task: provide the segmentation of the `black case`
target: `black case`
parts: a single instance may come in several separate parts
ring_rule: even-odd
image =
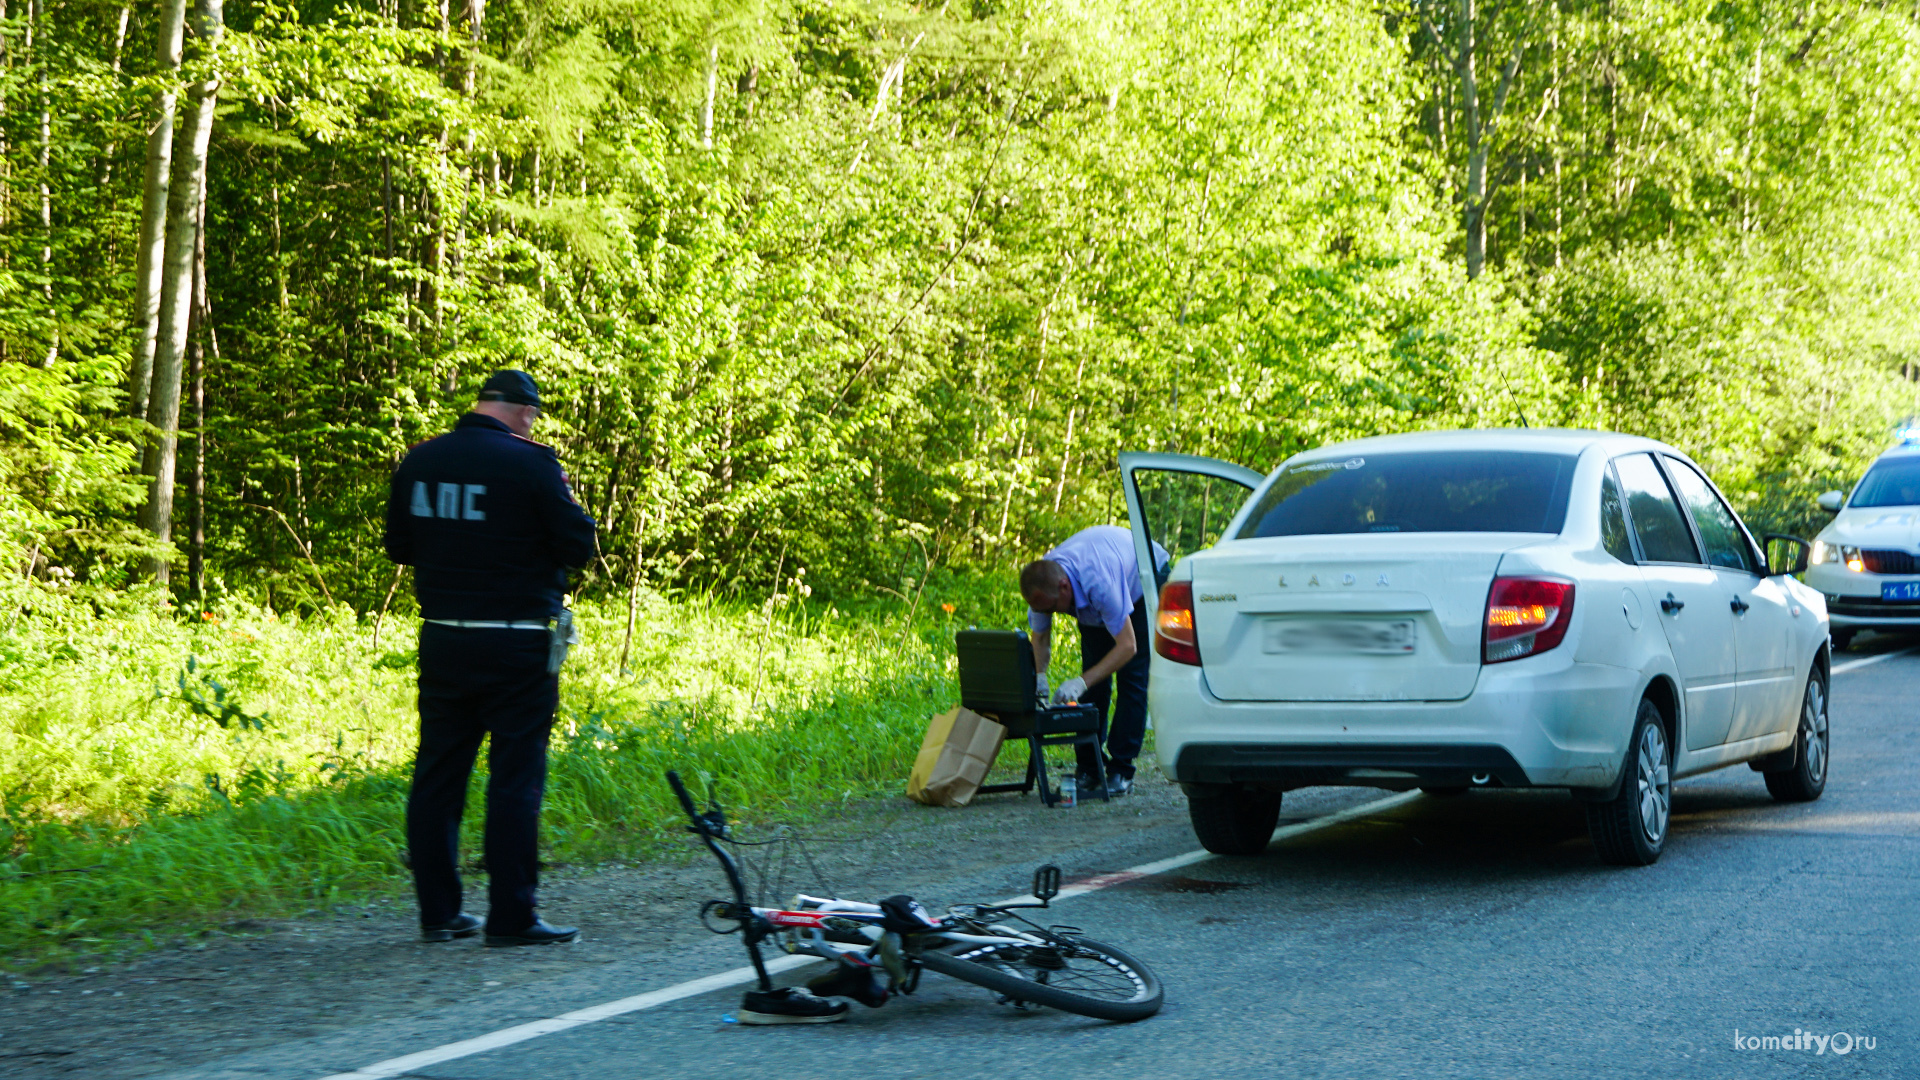
[[[1030,762],[1027,780],[1022,784],[990,785],[980,791],[1029,791],[1037,778],[1043,802],[1050,806],[1058,798],[1047,782],[1041,746],[1091,742],[1097,750],[1104,741],[1104,718],[1092,704],[1050,707],[1038,700],[1031,642],[1025,631],[973,629],[955,634],[962,707],[992,718],[1007,728],[1009,738],[1026,738],[1030,741]],[[1104,769],[1101,770],[1099,798],[1106,799]]]

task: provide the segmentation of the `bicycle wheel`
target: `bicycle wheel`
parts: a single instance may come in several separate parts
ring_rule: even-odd
[[[928,951],[920,955],[921,964],[935,971],[997,992],[1011,999],[1035,1003],[1087,1016],[1114,1021],[1136,1021],[1155,1014],[1163,1004],[1164,990],[1158,978],[1143,963],[1113,946],[1078,937],[1067,943],[1045,946],[963,945],[950,952]]]

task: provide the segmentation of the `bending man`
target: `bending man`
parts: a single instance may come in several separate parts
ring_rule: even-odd
[[[1082,675],[1065,681],[1052,696],[1055,703],[1077,700],[1097,706],[1104,719],[1109,711],[1116,677],[1119,684],[1119,701],[1108,724],[1104,754],[1108,794],[1121,796],[1130,790],[1145,728],[1149,672],[1148,633],[1143,592],[1132,535],[1127,529],[1111,525],[1086,528],[1022,569],[1019,588],[1029,607],[1029,625],[1040,694],[1045,696],[1054,613],[1072,613],[1079,625]],[[1092,748],[1076,747],[1081,790],[1091,792],[1097,760]],[[1152,549],[1156,563],[1165,564],[1166,552],[1156,544]]]

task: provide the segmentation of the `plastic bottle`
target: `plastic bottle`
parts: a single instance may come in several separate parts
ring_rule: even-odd
[[[1058,808],[1071,809],[1077,805],[1077,778],[1071,774],[1061,777],[1058,787],[1059,798],[1057,804]]]

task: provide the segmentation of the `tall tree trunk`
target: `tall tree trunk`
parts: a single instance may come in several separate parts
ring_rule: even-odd
[[[142,469],[151,479],[147,502],[140,516],[141,527],[163,542],[171,539],[183,370],[193,298],[193,274],[198,220],[206,189],[208,151],[220,83],[216,75],[190,88],[191,105],[182,132],[189,138],[185,154],[176,157],[174,173],[169,183],[168,215],[162,272],[160,312],[147,421],[157,430],[157,437],[148,445]],[[224,29],[222,0],[196,0],[195,34],[209,52],[216,46]],[[163,585],[170,580],[169,560],[151,556],[143,566],[144,573]]]
[[[213,331],[205,267],[205,234],[206,202],[204,198],[199,201],[194,258],[194,301],[190,316],[191,361],[190,382],[193,413],[193,460],[190,477],[191,510],[188,555],[188,590],[200,612],[206,610],[204,562],[205,530],[205,465],[206,455],[205,366],[206,344]]]
[[[131,413],[142,418],[148,411],[158,330],[161,295],[161,268],[164,260],[176,97],[173,89],[163,89],[155,94],[153,120],[148,136],[133,320],[141,332],[134,350],[129,399]],[[169,79],[181,64],[184,30],[185,0],[162,0],[156,55],[162,79]]]
[[[1457,69],[1460,86],[1467,154],[1467,170],[1462,221],[1466,231],[1466,268],[1469,279],[1478,278],[1484,269],[1486,236],[1485,221],[1487,145],[1480,121],[1475,56],[1475,0],[1459,0],[1459,47]]]
[[[710,48],[706,71],[706,90],[702,114],[702,143],[704,148],[711,148],[713,144],[713,123],[717,82],[718,45],[713,43]]]
[[[477,92],[477,77],[478,59],[485,46],[485,0],[468,0],[467,10],[471,47],[463,75],[463,92],[470,100]]]
[[[110,68],[114,85],[118,85],[122,69],[125,41],[130,22],[131,4],[123,4],[120,9]],[[113,167],[119,145],[117,139],[109,139],[103,146],[96,172],[96,198],[104,200],[112,179]]]
[[[53,293],[53,243],[51,205],[51,101],[48,83],[48,64],[37,55],[36,39],[45,37],[43,22],[45,15],[44,0],[32,0],[29,7],[28,48],[35,62],[39,105],[38,128],[39,142],[37,155],[39,198],[39,220],[42,241],[40,268],[43,278],[42,291],[48,325],[48,347],[42,361],[44,366],[51,366],[59,357],[60,337]]]
[[[4,229],[11,220],[11,180],[13,171],[8,125],[4,123],[8,102],[4,90],[4,86],[0,86],[0,229]],[[10,73],[14,65],[12,51],[9,47],[6,35],[0,34],[0,70]],[[9,17],[9,6],[7,0],[0,0],[0,25],[4,25]],[[0,342],[0,363],[6,359],[5,342]],[[0,252],[0,265],[4,264],[5,255]]]

